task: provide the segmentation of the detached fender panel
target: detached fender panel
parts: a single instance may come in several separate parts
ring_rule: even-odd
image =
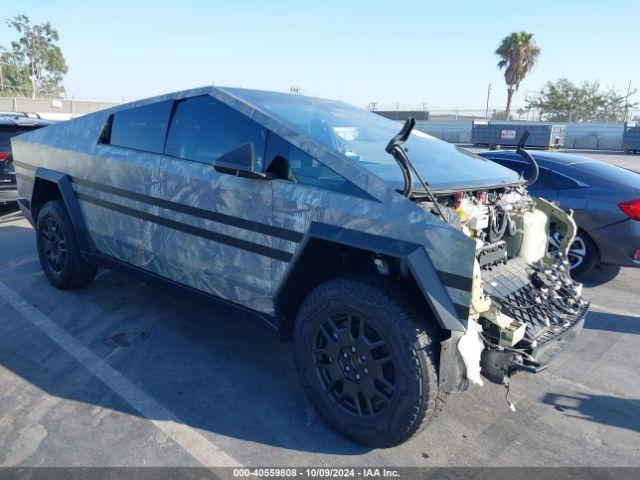
[[[358,231],[315,222],[312,222],[298,249],[287,268],[275,291],[274,299],[276,314],[282,313],[289,291],[300,276],[299,267],[300,260],[308,251],[313,240],[319,240],[404,260],[408,266],[425,298],[434,313],[439,324],[443,329],[464,332],[468,313],[468,306],[454,304],[445,290],[445,286],[471,291],[472,279],[445,272],[438,272],[434,267],[424,247],[415,243],[375,235]]]

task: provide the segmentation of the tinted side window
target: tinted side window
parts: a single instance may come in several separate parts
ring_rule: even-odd
[[[176,104],[167,139],[165,154],[171,156],[203,163],[211,164],[216,158],[252,141],[256,158],[256,169],[261,170],[263,165],[266,131],[263,127],[243,114],[207,95],[178,101]]]
[[[266,157],[271,166],[278,165],[278,177],[288,179],[300,184],[367,198],[372,198],[356,186],[308,154],[277,135],[269,132]],[[284,172],[282,166],[277,160],[285,159],[291,174],[288,175]]]
[[[527,163],[519,161],[513,160],[505,160],[501,159],[496,161],[498,163],[512,170],[521,175],[526,179],[530,178],[531,174],[531,166]]]
[[[561,174],[555,173],[557,172],[552,172],[554,186],[559,189],[564,189],[579,188],[579,184],[572,179]]]
[[[515,160],[501,160],[497,162],[521,175],[527,180],[531,177],[532,171],[531,165],[527,162],[523,162]],[[530,187],[534,189],[549,188],[555,188],[554,181],[554,175],[547,169],[539,166],[539,174],[535,184]]]
[[[552,189],[555,188],[554,181],[554,177],[552,173],[548,169],[539,167],[539,173],[538,178],[535,184],[536,187],[541,188],[548,188]]]
[[[111,121],[110,138],[108,143],[112,145],[156,153],[162,153],[168,120],[172,106],[172,101],[163,101],[121,111],[114,113]]]

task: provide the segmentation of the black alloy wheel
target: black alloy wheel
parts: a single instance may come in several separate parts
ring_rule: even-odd
[[[389,405],[396,390],[394,362],[387,344],[371,323],[352,313],[346,312],[327,319],[318,329],[313,348],[315,373],[329,398],[340,408],[350,414],[359,417],[371,416],[383,410]]]
[[[305,298],[299,308],[294,325],[294,351],[297,370],[302,384],[312,404],[329,424],[348,437],[364,445],[386,448],[401,443],[425,427],[443,406],[445,394],[438,391],[438,367],[440,330],[428,308],[418,302],[415,294],[404,285],[384,277],[353,274],[329,280],[315,287]]]
[[[45,260],[49,268],[56,274],[61,274],[65,268],[67,260],[67,249],[63,231],[56,219],[52,217],[48,217],[44,223],[43,227],[40,232],[40,238],[43,248]]]
[[[81,253],[78,245],[74,228],[64,203],[62,200],[53,200],[45,203],[37,214],[36,235],[38,253],[41,267],[50,283],[57,288],[65,290],[81,288],[92,282],[97,272],[97,268],[86,262]]]

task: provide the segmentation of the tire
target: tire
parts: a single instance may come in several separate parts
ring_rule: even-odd
[[[586,232],[582,229],[578,228],[574,242],[570,247],[568,257],[570,264],[570,273],[573,279],[582,279],[588,275],[599,261],[599,252],[597,246]],[[550,252],[553,252],[559,243],[561,237],[556,231],[550,235]]]
[[[97,268],[87,263],[82,257],[80,253],[74,229],[63,202],[59,200],[47,202],[42,208],[38,216],[36,227],[37,241],[37,248],[41,267],[50,283],[58,289],[69,290],[82,288],[92,282],[97,272]]]
[[[311,402],[331,426],[354,441],[367,446],[385,448],[400,444],[425,427],[441,408],[445,395],[438,395],[437,369],[439,350],[439,328],[427,320],[425,313],[414,306],[405,292],[388,280],[363,276],[347,276],[328,281],[315,288],[306,298],[299,309],[294,330],[294,350],[297,369],[302,384]]]

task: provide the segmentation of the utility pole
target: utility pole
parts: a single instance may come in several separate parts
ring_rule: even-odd
[[[486,107],[485,116],[487,118],[489,118],[489,101],[492,87],[491,83],[489,83],[487,91]]]
[[[628,84],[628,88],[627,93],[625,100],[625,122],[628,121],[629,100],[629,99],[631,92],[631,79],[630,79]]]

